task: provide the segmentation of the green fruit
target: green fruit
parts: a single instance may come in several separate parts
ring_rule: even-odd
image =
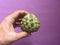
[[[21,27],[23,31],[30,32],[36,32],[40,26],[40,23],[36,16],[33,14],[26,14],[28,15],[24,16],[21,22]]]

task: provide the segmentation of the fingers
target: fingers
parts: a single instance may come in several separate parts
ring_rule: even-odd
[[[11,14],[10,16],[15,19],[15,18],[19,17],[20,18],[27,14],[28,14],[28,12],[23,10],[18,10],[20,11],[17,11]]]
[[[16,40],[24,38],[30,36],[30,34],[26,32],[19,32],[21,33],[17,33],[15,39]]]
[[[28,15],[28,12],[23,10],[18,10],[20,11],[17,11],[11,14],[5,18],[5,19],[11,23],[14,23],[14,21],[22,21],[19,19],[23,18],[27,13]],[[20,20],[17,20],[18,19]]]
[[[18,24],[17,25],[15,21],[18,21],[20,23],[19,21],[21,21],[21,20],[18,20],[18,18],[21,18],[27,14],[28,14],[28,12],[23,10],[20,10],[13,13],[4,18],[4,20],[2,21],[1,25],[6,26],[7,28],[9,27],[10,28],[10,27],[13,27],[14,30],[14,27],[19,26]],[[17,19],[17,20],[16,20]]]

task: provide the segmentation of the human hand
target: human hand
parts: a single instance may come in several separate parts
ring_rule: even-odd
[[[25,15],[29,13],[23,10],[19,10],[21,11],[17,11],[4,18],[4,19],[0,25],[0,45],[8,45],[17,40],[25,37],[29,35],[27,32],[22,32],[24,31],[17,33],[13,30],[20,25],[15,23],[18,22],[22,21],[18,19],[22,19],[24,15],[25,17]]]

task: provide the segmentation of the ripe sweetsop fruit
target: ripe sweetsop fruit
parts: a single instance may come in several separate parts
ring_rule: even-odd
[[[33,14],[28,14],[22,18],[21,25],[22,30],[28,32],[36,32],[40,26],[40,23],[37,17]]]

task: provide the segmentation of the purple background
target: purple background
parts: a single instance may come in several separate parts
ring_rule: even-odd
[[[41,28],[39,29],[40,30],[34,33],[33,32],[31,37],[28,37],[17,41],[12,44],[13,45],[60,45],[60,41],[59,43],[60,39],[60,34],[59,36],[60,31],[59,30],[60,26],[59,28],[60,24],[59,26],[60,22],[59,17],[60,19],[59,15],[60,11],[59,13],[60,9],[59,11],[60,7],[59,4],[60,6],[59,2],[60,0],[0,0],[0,24],[3,19],[4,17],[5,19],[5,15],[6,16],[17,10],[23,10],[21,9],[25,10],[29,11],[28,12],[36,14],[39,19],[41,23]],[[20,28],[16,29],[19,30],[19,29]]]

